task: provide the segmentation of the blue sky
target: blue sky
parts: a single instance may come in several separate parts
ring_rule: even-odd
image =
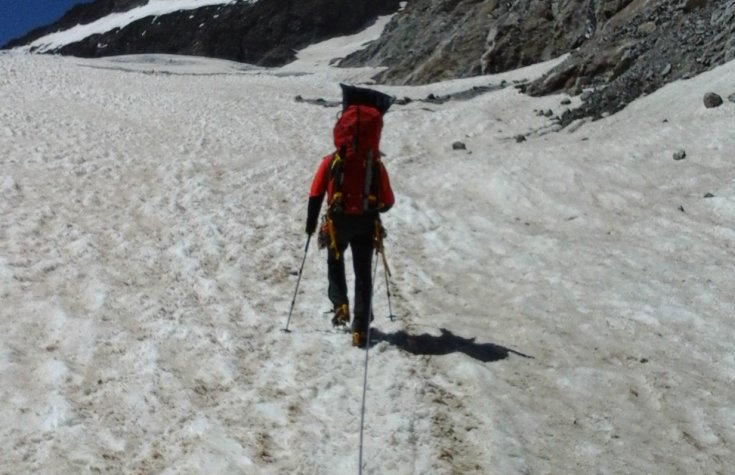
[[[4,45],[10,40],[21,36],[34,28],[51,24],[58,19],[75,4],[89,3],[93,0],[0,0],[0,46]]]

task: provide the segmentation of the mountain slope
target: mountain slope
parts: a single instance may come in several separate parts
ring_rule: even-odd
[[[197,2],[193,0],[99,0],[91,4],[77,7],[55,25],[37,31],[9,44],[39,51],[86,57],[97,57],[141,53],[162,53],[210,56],[265,66],[281,66],[296,59],[295,51],[320,41],[360,31],[381,16],[396,13],[382,35],[367,48],[341,60],[344,67],[368,66],[384,68],[374,78],[384,84],[421,84],[506,71],[552,59],[570,53],[566,61],[543,77],[521,88],[530,95],[547,95],[562,91],[576,96],[584,94],[580,105],[564,113],[559,122],[564,125],[585,117],[597,118],[619,111],[632,101],[678,79],[689,78],[735,58],[735,0],[666,0],[654,2],[639,0],[519,0],[511,3],[494,0],[437,0],[349,2],[342,0],[269,0],[247,1],[211,0]],[[149,14],[136,16],[147,9]],[[126,20],[131,13],[135,21]],[[152,11],[164,8],[161,14]]]
[[[672,81],[693,76],[735,58],[735,0],[668,0],[655,2],[623,0],[576,0],[568,1],[524,0],[505,2],[494,0],[418,0],[411,2],[391,20],[380,39],[342,62],[346,66],[368,65],[387,67],[376,78],[382,82],[396,84],[424,84],[439,80],[505,71],[551,59],[570,52],[570,57],[546,76],[523,88],[532,95],[546,95],[563,91],[576,96],[586,91],[595,91],[584,96],[582,106],[570,112],[561,121],[565,125],[581,117],[599,118],[605,113],[614,113],[640,96],[651,92]]]
[[[91,4],[78,6],[54,26],[33,32],[26,37],[10,43],[8,47],[28,45],[32,51],[87,57],[97,57],[145,53],[159,53],[206,56],[265,66],[277,66],[295,60],[295,50],[325,39],[358,32],[375,21],[378,16],[393,13],[398,9],[398,0],[383,0],[353,3],[340,0],[311,0],[307,2],[295,2],[288,0],[254,0],[242,1],[218,0],[196,1],[186,0],[113,3],[103,0]],[[70,27],[77,22],[81,26]]]
[[[20,37],[10,41],[4,45],[0,45],[0,47],[7,49],[27,45],[39,38],[56,32],[68,30],[78,25],[88,24],[114,13],[120,13],[146,4],[149,0],[97,0],[90,3],[78,4],[74,6],[57,21],[50,25],[43,26],[35,29]]]

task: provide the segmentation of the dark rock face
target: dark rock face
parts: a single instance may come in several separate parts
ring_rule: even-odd
[[[255,3],[241,2],[205,7],[137,20],[126,27],[90,37],[50,52],[83,57],[97,57],[127,54],[156,53],[198,55],[232,60],[265,66],[280,66],[295,59],[295,50],[328,38],[355,33],[368,26],[378,16],[395,12],[399,7],[399,0],[375,0],[367,2],[352,2],[348,0],[261,0]],[[126,5],[135,6],[147,0],[100,0],[78,8],[78,17],[67,19],[65,24],[77,24],[82,16],[94,19],[103,16],[117,8],[127,10]],[[26,44],[43,34],[23,39],[22,44]],[[63,29],[54,25],[45,32]]]
[[[387,82],[406,84],[421,84],[443,79],[501,72],[551,59],[580,46],[594,34],[598,24],[603,24],[633,0],[596,1],[592,0],[521,0],[514,2],[504,2],[500,0],[414,0],[392,20],[379,41],[347,58],[342,65],[362,65],[389,66],[377,79]]]
[[[583,117],[600,118],[603,114],[617,112],[634,99],[652,92],[671,81],[688,78],[731,60],[735,55],[732,44],[735,40],[735,0],[694,0],[683,2],[676,0],[663,0],[656,2],[645,2],[636,0],[610,19],[596,35],[586,42],[565,61],[544,77],[524,87],[524,91],[535,96],[564,91],[573,94],[578,94],[587,89],[582,106],[563,115],[562,125]]]
[[[690,77],[735,58],[735,0],[520,0],[513,2],[494,0],[414,0],[395,16],[380,39],[367,48],[349,57],[341,64],[351,66],[357,65],[388,66],[376,79],[384,82],[402,84],[422,84],[444,79],[500,72],[554,58],[571,51],[570,57],[543,78],[521,88],[530,95],[541,95],[562,92],[578,95],[586,91],[582,106],[564,113],[560,122],[565,125],[581,117],[599,118],[606,113],[614,113],[636,98],[649,93],[674,80]]]
[[[381,38],[367,48],[348,57],[340,64],[344,66],[368,65],[373,66],[387,66],[388,70],[377,78],[379,81],[403,84],[416,84],[458,77],[481,74],[480,56],[483,50],[488,30],[485,20],[497,7],[498,1],[456,0],[411,0],[403,11],[396,15],[386,28]]]

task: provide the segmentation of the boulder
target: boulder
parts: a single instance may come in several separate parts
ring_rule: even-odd
[[[715,108],[721,106],[723,103],[723,99],[716,93],[709,92],[705,94],[703,101],[706,108]]]

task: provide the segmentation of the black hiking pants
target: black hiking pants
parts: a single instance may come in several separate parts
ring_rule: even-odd
[[[372,268],[374,217],[367,216],[351,217],[353,216],[334,217],[334,221],[339,258],[335,254],[334,249],[329,249],[328,256],[328,276],[329,282],[328,295],[335,308],[349,302],[345,271],[345,251],[349,245],[351,250],[355,280],[353,316],[352,329],[366,331],[371,314],[372,282]]]

